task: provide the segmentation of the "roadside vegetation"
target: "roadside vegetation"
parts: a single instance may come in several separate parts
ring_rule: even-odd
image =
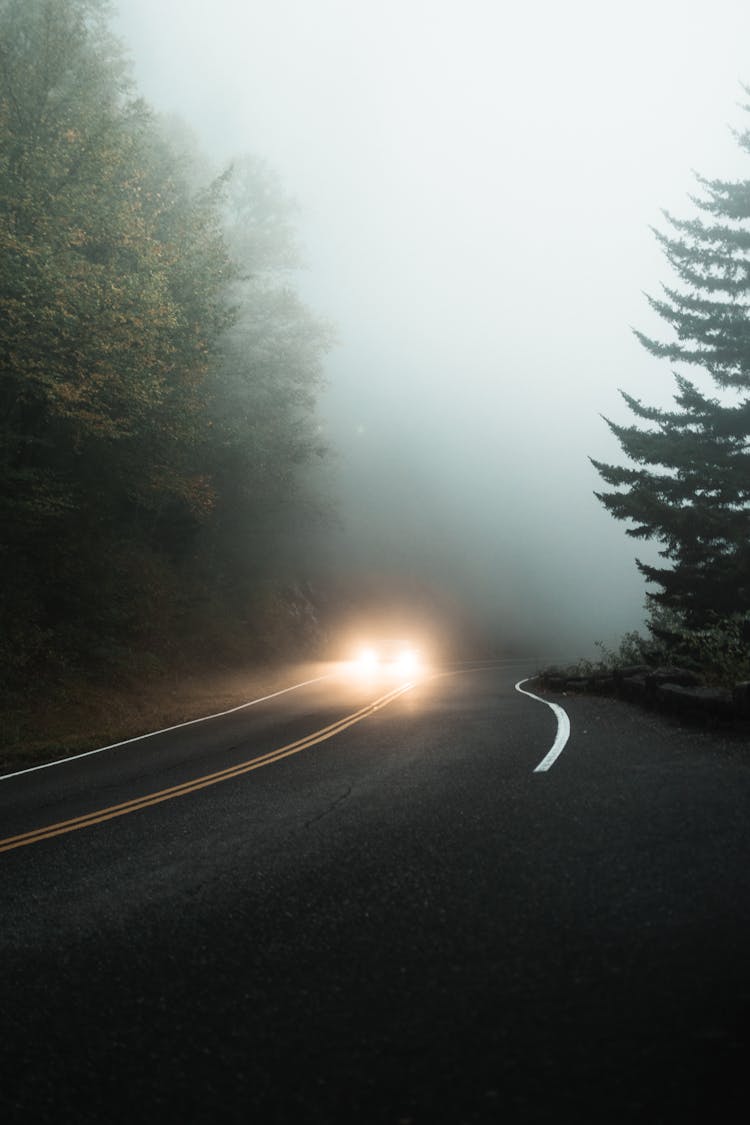
[[[23,730],[28,691],[97,699],[105,686],[117,689],[202,663],[216,669],[271,658],[307,635],[297,627],[311,605],[299,589],[293,560],[326,503],[310,483],[324,449],[314,411],[331,330],[302,304],[293,286],[299,262],[292,204],[263,160],[245,155],[220,172],[211,171],[183,124],[161,119],[136,94],[121,47],[109,32],[104,0],[0,0],[0,701],[11,720],[2,734]]]
[[[730,688],[737,683],[750,679],[750,615],[736,615],[730,618],[717,618],[701,627],[688,627],[680,615],[671,610],[651,609],[646,632],[632,631],[625,634],[615,649],[596,641],[599,659],[579,661],[575,671],[581,675],[614,673],[641,666],[652,669],[674,667],[694,673],[708,686]]]

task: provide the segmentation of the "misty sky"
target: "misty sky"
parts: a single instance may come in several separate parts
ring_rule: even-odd
[[[591,493],[599,481],[586,456],[616,460],[619,451],[598,414],[627,419],[618,386],[654,404],[668,404],[672,391],[669,367],[646,356],[629,327],[661,332],[642,295],[673,281],[648,226],[661,224],[661,208],[692,215],[693,168],[708,177],[744,178],[749,170],[728,129],[745,127],[740,82],[750,83],[750,4],[743,0],[632,0],[626,5],[580,0],[511,3],[475,0],[120,0],[116,28],[131,49],[139,91],[159,110],[180,114],[218,164],[247,151],[266,158],[300,206],[298,227],[308,266],[299,283],[310,306],[337,325],[339,344],[330,359],[321,419],[337,452],[338,480],[347,532],[335,548],[377,568],[419,572],[457,592],[476,613],[541,646],[577,655],[642,623],[645,587],[632,558],[650,554],[606,514]]]

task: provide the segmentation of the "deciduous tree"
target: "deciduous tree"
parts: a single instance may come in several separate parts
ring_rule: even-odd
[[[290,519],[303,474],[321,447],[313,415],[327,333],[294,292],[291,212],[272,174],[258,161],[248,159],[213,180],[189,145],[136,98],[120,48],[108,33],[105,0],[0,0],[0,615],[0,659],[22,666],[53,650],[79,654],[94,638],[129,642],[169,626],[169,605],[187,615],[205,585],[237,597],[238,575],[269,572],[282,512]]]

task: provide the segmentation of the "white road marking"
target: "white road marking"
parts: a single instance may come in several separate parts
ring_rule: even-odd
[[[216,714],[201,717],[171,726],[159,730],[136,736],[86,752],[41,764],[4,775],[0,775],[0,781],[6,780],[29,773],[74,761],[179,729],[228,715],[331,677],[332,673],[322,675],[288,687],[247,702]]]
[[[570,719],[563,708],[540,697],[524,689],[520,686],[529,681],[530,677],[517,682],[514,688],[519,692],[550,707],[556,715],[558,725],[556,738],[551,748],[542,760],[535,768],[533,772],[543,772],[548,770],[553,764],[564,748],[570,736]]]

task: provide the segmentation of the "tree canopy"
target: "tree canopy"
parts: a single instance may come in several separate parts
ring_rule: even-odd
[[[85,647],[149,642],[220,587],[229,602],[249,595],[244,576],[272,573],[275,541],[285,520],[293,522],[305,467],[322,452],[313,411],[330,333],[301,303],[294,289],[295,246],[291,207],[274,177],[258,159],[246,158],[212,179],[189,144],[135,95],[121,47],[109,34],[104,0],[0,0],[0,525],[0,574],[4,664],[17,672],[45,660],[76,661]]]
[[[607,420],[631,466],[592,462],[611,491],[596,494],[615,518],[629,521],[628,535],[659,542],[663,567],[636,562],[648,582],[659,588],[647,594],[654,606],[676,611],[692,626],[750,611],[750,180],[728,182],[698,178],[702,194],[693,200],[700,213],[698,218],[680,219],[665,212],[669,233],[655,232],[678,282],[649,302],[672,332],[672,337],[662,342],[637,331],[636,335],[650,354],[676,363],[674,409],[659,410],[621,392],[636,422],[626,426]],[[750,130],[737,133],[739,147],[750,154]]]

